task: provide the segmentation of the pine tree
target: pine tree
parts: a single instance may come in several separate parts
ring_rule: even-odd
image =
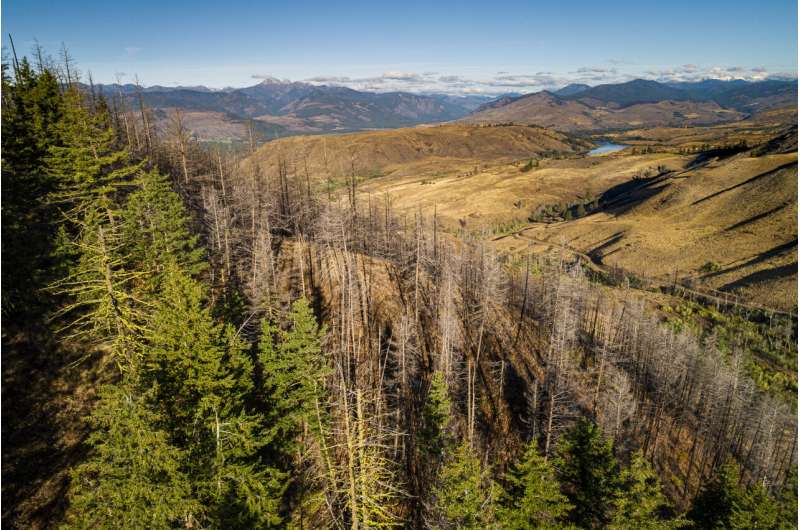
[[[426,517],[425,512],[430,510],[431,505],[430,500],[431,491],[444,458],[453,447],[455,441],[449,430],[449,426],[451,415],[451,404],[446,381],[443,372],[435,371],[431,378],[430,387],[421,412],[420,424],[416,440],[416,461],[414,465],[416,470],[414,478],[416,489],[420,492],[421,502],[415,504],[412,516],[416,521]]]
[[[316,414],[324,393],[324,381],[328,372],[327,365],[321,351],[321,344],[326,330],[318,325],[307,301],[304,297],[293,302],[289,330],[281,330],[266,317],[262,323],[262,334],[259,346],[259,361],[262,369],[263,391],[266,407],[269,412],[268,419],[270,438],[273,442],[273,450],[285,458],[292,458],[296,453],[299,442],[298,438],[305,425],[315,430],[318,424]]]
[[[496,527],[495,512],[498,494],[498,488],[492,481],[469,445],[465,442],[456,447],[447,463],[442,467],[434,493],[434,527],[444,529],[483,529]]]
[[[168,434],[156,426],[164,421],[147,406],[146,395],[138,395],[134,385],[129,380],[118,386],[109,385],[100,392],[100,400],[90,419],[94,431],[87,440],[92,449],[86,461],[73,471],[67,520],[69,528],[115,528],[138,529],[167,528],[189,525],[204,509],[192,496],[189,477],[181,467],[185,457],[183,451],[170,444]]]
[[[194,496],[208,508],[209,522],[218,527],[239,528],[274,525],[280,523],[279,506],[285,486],[285,475],[263,461],[259,452],[270,439],[263,429],[264,419],[247,405],[253,400],[253,367],[243,344],[232,327],[215,322],[210,309],[205,303],[205,292],[201,285],[187,276],[176,265],[170,265],[164,273],[163,295],[150,318],[147,357],[147,373],[159,390],[158,401],[161,405],[176,444],[186,450],[186,471],[192,479]]]
[[[134,362],[130,338],[140,330],[141,320],[139,312],[142,301],[136,300],[132,290],[134,279],[145,273],[131,268],[124,250],[125,244],[119,221],[119,187],[128,184],[131,177],[142,165],[130,163],[126,152],[117,147],[117,139],[105,107],[95,104],[91,109],[77,88],[71,86],[64,95],[63,117],[58,123],[57,131],[58,141],[49,147],[47,159],[47,173],[58,185],[50,196],[51,202],[61,208],[63,218],[58,241],[65,246],[54,249],[53,256],[74,257],[77,261],[66,276],[54,282],[49,291],[69,299],[57,314],[63,323],[62,330],[70,330],[70,338],[88,338],[95,342],[108,345],[117,358],[129,365]]]
[[[568,500],[562,493],[553,468],[538,452],[535,441],[532,441],[528,446],[521,461],[505,476],[505,486],[502,497],[502,506],[500,510],[500,519],[502,528],[507,529],[550,528],[562,528],[567,515],[572,508]]]
[[[617,465],[612,450],[611,440],[604,440],[600,428],[587,419],[583,418],[561,438],[558,448],[558,459],[555,464],[568,497],[574,508],[570,513],[570,520],[582,527],[596,527],[607,523],[612,506],[618,490]]]
[[[661,485],[655,472],[644,457],[641,449],[633,455],[629,469],[624,470],[621,477],[622,489],[618,494],[614,504],[615,510],[614,516],[609,528],[621,530],[651,529],[653,530],[679,528],[687,525],[683,519],[664,520],[660,514],[668,506],[668,502],[661,489]]]

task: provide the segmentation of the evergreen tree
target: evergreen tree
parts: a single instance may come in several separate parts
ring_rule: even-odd
[[[87,208],[80,223],[78,235],[68,242],[65,252],[70,252],[77,257],[77,262],[71,267],[69,275],[51,284],[51,292],[65,296],[69,299],[55,314],[65,322],[60,330],[69,331],[68,337],[72,339],[89,340],[94,343],[107,345],[118,361],[129,367],[135,362],[133,345],[141,331],[142,317],[140,307],[132,293],[132,283],[145,273],[129,269],[123,250],[124,243],[118,225],[110,223],[106,208],[101,205],[108,199],[97,202],[96,208]]]
[[[695,499],[691,510],[688,515],[696,528],[705,529],[729,528],[732,516],[736,506],[743,506],[745,493],[739,485],[739,470],[735,464],[729,462],[717,468],[714,474],[708,482],[704,484],[699,494]]]
[[[495,514],[498,492],[498,488],[493,482],[468,443],[464,442],[455,448],[449,460],[441,468],[437,485],[434,491],[434,527],[445,529],[483,529],[496,527]]]
[[[574,507],[570,514],[570,519],[581,527],[597,527],[606,524],[619,487],[618,482],[617,464],[612,451],[612,441],[603,439],[600,428],[587,419],[581,418],[576,425],[561,438],[558,448],[558,459],[555,465],[558,470],[568,498]]]
[[[71,221],[79,225],[87,209],[97,208],[98,199],[104,198],[102,205],[112,217],[117,213],[114,209],[118,187],[129,183],[130,178],[140,170],[143,164],[132,164],[127,152],[119,147],[115,130],[111,127],[107,109],[101,107],[91,112],[77,88],[71,86],[64,95],[65,102],[63,119],[58,124],[58,143],[50,147],[47,161],[49,174],[59,182],[59,190],[52,196],[53,202],[66,208],[65,215]]]
[[[640,450],[633,455],[629,469],[624,470],[621,477],[622,489],[618,494],[614,504],[615,510],[614,516],[609,528],[620,530],[650,529],[654,530],[678,528],[686,526],[684,519],[664,520],[661,511],[668,507],[668,502],[662,491],[658,477]]]
[[[451,403],[448,393],[447,383],[443,372],[435,371],[432,375],[429,390],[422,408],[419,428],[416,441],[416,461],[414,466],[416,470],[412,487],[416,488],[421,498],[419,503],[415,503],[412,518],[417,521],[426,517],[425,512],[429,510],[431,505],[430,500],[431,490],[434,485],[444,458],[452,448],[454,444],[454,440],[448,429],[451,416]]]
[[[307,300],[303,297],[293,302],[289,330],[280,330],[266,317],[262,323],[262,334],[259,346],[259,359],[263,375],[263,391],[267,409],[270,437],[273,441],[273,448],[278,454],[291,459],[298,449],[298,438],[306,425],[315,430],[318,423],[316,414],[323,396],[324,382],[328,369],[321,351],[321,343],[326,331],[319,327]]]
[[[127,197],[126,205],[122,213],[122,230],[126,244],[125,250],[129,260],[137,270],[148,271],[145,280],[144,291],[146,295],[153,296],[159,292],[165,270],[170,263],[174,263],[189,275],[194,276],[204,269],[204,251],[198,244],[198,237],[192,234],[190,228],[190,220],[180,196],[172,190],[169,178],[155,170],[140,172],[134,182],[138,189]]]
[[[63,103],[57,79],[48,69],[36,74],[24,58],[16,69],[13,79],[7,76],[5,63],[2,72],[2,222],[2,252],[4,263],[2,270],[2,309],[6,316],[13,310],[16,322],[25,322],[37,318],[47,310],[47,298],[43,297],[42,288],[53,280],[57,273],[52,254],[54,239],[55,212],[47,204],[47,198],[55,190],[56,182],[46,172],[46,160],[49,150],[58,141],[57,128],[63,113]]]
[[[166,528],[186,526],[203,510],[202,506],[192,496],[189,476],[181,469],[185,456],[183,451],[170,444],[168,434],[156,426],[164,421],[147,407],[145,396],[138,396],[130,380],[118,386],[107,386],[100,393],[100,400],[90,419],[94,431],[87,440],[92,449],[87,460],[73,471],[70,498],[71,505],[66,519],[70,528],[114,528],[137,529]]]
[[[709,481],[703,486],[688,515],[696,529],[769,529],[792,528],[796,525],[796,513],[786,513],[781,510],[779,505],[770,495],[762,484],[756,484],[748,488],[741,487],[739,469],[735,463],[729,462],[719,467]]]
[[[521,461],[506,475],[500,515],[501,526],[505,529],[552,528],[562,528],[567,515],[572,507],[560,490],[560,486],[553,468],[538,452],[535,441],[532,441],[528,446]]]
[[[422,410],[421,426],[418,436],[418,447],[421,455],[432,463],[438,466],[446,452],[453,443],[452,437],[448,431],[451,413],[451,404],[445,379],[443,372],[437,371],[432,374],[430,389]]]
[[[798,505],[797,470],[796,468],[789,471],[789,476],[778,496],[777,503],[778,501],[779,522],[783,527],[790,528],[797,523],[798,513]]]
[[[746,493],[734,507],[727,527],[736,530],[753,530],[791,528],[795,527],[796,519],[790,520],[788,525],[781,524],[779,518],[779,510],[775,501],[769,494],[762,484],[757,484],[747,489]]]
[[[102,105],[88,105],[76,87],[71,87],[64,93],[63,116],[56,129],[58,141],[49,147],[46,161],[48,174],[58,185],[50,196],[52,203],[62,208],[63,221],[58,240],[62,246],[53,250],[53,256],[73,257],[76,261],[67,274],[52,285],[50,292],[69,298],[58,314],[64,324],[61,329],[70,330],[72,338],[86,338],[109,345],[118,359],[124,359],[129,366],[134,361],[129,339],[140,330],[139,304],[132,292],[133,280],[145,273],[131,268],[124,249],[126,245],[119,223],[120,186],[129,185],[130,177],[139,170],[141,164],[132,164],[124,150],[118,148],[116,134],[110,124],[107,108]]]
[[[270,438],[263,430],[264,419],[247,405],[253,400],[253,367],[243,344],[232,327],[215,322],[210,309],[205,303],[205,292],[201,285],[187,276],[174,264],[165,270],[162,297],[156,306],[149,324],[147,360],[149,376],[158,387],[158,399],[176,444],[186,450],[186,472],[192,479],[194,495],[207,507],[209,520],[215,527],[240,528],[275,525],[280,522],[279,505],[285,486],[285,476],[262,460],[260,451]]]

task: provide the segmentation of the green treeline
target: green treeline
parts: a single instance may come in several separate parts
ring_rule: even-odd
[[[4,267],[4,313],[18,319],[18,308],[37,303],[40,295],[59,307],[50,317],[58,340],[85,348],[88,355],[103,355],[114,361],[117,372],[113,383],[99,388],[99,400],[89,420],[93,431],[86,442],[91,449],[85,462],[73,469],[66,526],[79,528],[258,527],[278,525],[282,496],[289,482],[285,454],[291,454],[296,433],[297,409],[312,397],[305,391],[291,399],[293,380],[320,359],[320,332],[306,302],[300,299],[286,317],[290,325],[272,335],[266,319],[259,357],[253,358],[250,347],[231,324],[218,319],[202,276],[205,257],[180,196],[172,188],[172,182],[146,159],[133,160],[116,134],[105,98],[81,93],[74,84],[63,89],[47,69],[37,74],[23,59],[12,80],[4,78],[3,130],[15,133],[3,135],[4,228],[3,253],[15,265]]]
[[[424,405],[412,414],[418,426],[412,436],[387,430],[386,409],[359,386],[347,387],[350,375],[333,362],[328,330],[303,294],[289,306],[269,302],[253,331],[238,284],[218,285],[231,273],[215,274],[211,247],[224,244],[209,237],[195,211],[184,158],[183,172],[175,172],[148,147],[133,149],[114,101],[65,79],[43,64],[33,68],[25,59],[3,69],[2,131],[3,311],[5,331],[25,332],[44,324],[51,345],[104,359],[108,368],[89,417],[85,456],[71,470],[63,520],[52,522],[67,528],[379,528],[407,526],[421,528],[792,528],[797,506],[791,504],[793,483],[784,499],[775,499],[760,485],[742,486],[735,464],[722,465],[685,515],[675,513],[649,460],[638,450],[622,466],[611,441],[591,420],[581,419],[566,429],[548,458],[535,438],[507,463],[481,452],[472,438],[459,437],[465,425],[454,417],[455,402],[461,398],[440,370],[416,377]],[[411,448],[402,464],[391,460],[407,443]],[[140,130],[145,147],[151,145],[150,130]],[[403,370],[402,391],[412,393]]]
[[[607,528],[621,530],[692,528],[713,529],[792,528],[796,512],[790,495],[796,495],[796,489],[788,488],[782,511],[761,485],[746,488],[740,485],[737,467],[733,464],[724,465],[704,488],[687,516],[677,515],[662,491],[657,475],[641,451],[634,452],[628,466],[620,466],[615,457],[612,444],[592,422],[581,418],[559,441],[555,459],[549,461],[541,453],[535,440],[528,445],[504,474],[496,475],[468,443],[457,443],[448,431],[449,415],[443,412],[449,402],[444,397],[441,373],[434,376],[426,407],[426,431],[438,433],[426,446],[435,448],[431,465],[439,469],[431,491],[429,521],[431,528],[492,528],[515,529],[542,528]]]

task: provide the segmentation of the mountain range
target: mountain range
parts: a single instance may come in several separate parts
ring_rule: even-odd
[[[243,135],[247,120],[253,120],[255,132],[264,139],[295,134],[342,132],[370,129],[394,128],[455,120],[468,114],[491,98],[484,96],[455,96],[439,94],[428,95],[403,92],[389,92],[383,93],[360,91],[338,86],[320,86],[307,83],[282,81],[269,78],[256,85],[244,88],[215,90],[204,87],[150,87],[139,90],[135,85],[103,85],[99,87],[104,93],[121,94],[132,106],[138,106],[139,91],[146,106],[154,111],[158,122],[165,124],[175,108],[187,112],[188,126],[193,130],[192,123],[219,123],[217,130],[200,131],[199,136],[212,140],[219,130],[230,130],[232,125],[239,125],[238,136]]]
[[[553,92],[543,91],[530,94],[508,94],[494,98],[482,95],[457,96],[442,94],[420,94],[405,92],[377,92],[359,91],[344,87],[285,81],[269,78],[253,86],[242,88],[213,89],[201,86],[183,87],[152,86],[140,89],[134,84],[99,85],[96,89],[124,97],[130,106],[137,108],[139,93],[146,106],[153,111],[157,127],[165,130],[176,108],[184,112],[186,124],[200,140],[243,141],[249,133],[248,121],[258,141],[299,134],[313,134],[403,127],[460,120],[470,123],[514,123],[538,125],[567,132],[615,130],[655,126],[705,125],[738,120],[756,112],[794,106],[797,100],[797,80],[768,80],[759,82],[710,80],[668,83],[638,79],[624,83],[597,85],[571,84]]]
[[[573,84],[554,92],[543,91],[516,97],[502,97],[482,105],[478,110],[462,120],[471,123],[516,123],[542,126],[568,132],[587,131],[595,132],[650,127],[708,125],[739,120],[758,112],[797,106],[797,81],[770,80],[757,82],[709,80],[692,83],[662,83],[654,81],[638,79],[623,83],[599,85],[594,87]]]

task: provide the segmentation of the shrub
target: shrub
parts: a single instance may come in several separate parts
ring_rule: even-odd
[[[701,272],[708,273],[718,272],[718,271],[722,270],[722,266],[718,262],[712,261],[707,261],[700,269]]]

